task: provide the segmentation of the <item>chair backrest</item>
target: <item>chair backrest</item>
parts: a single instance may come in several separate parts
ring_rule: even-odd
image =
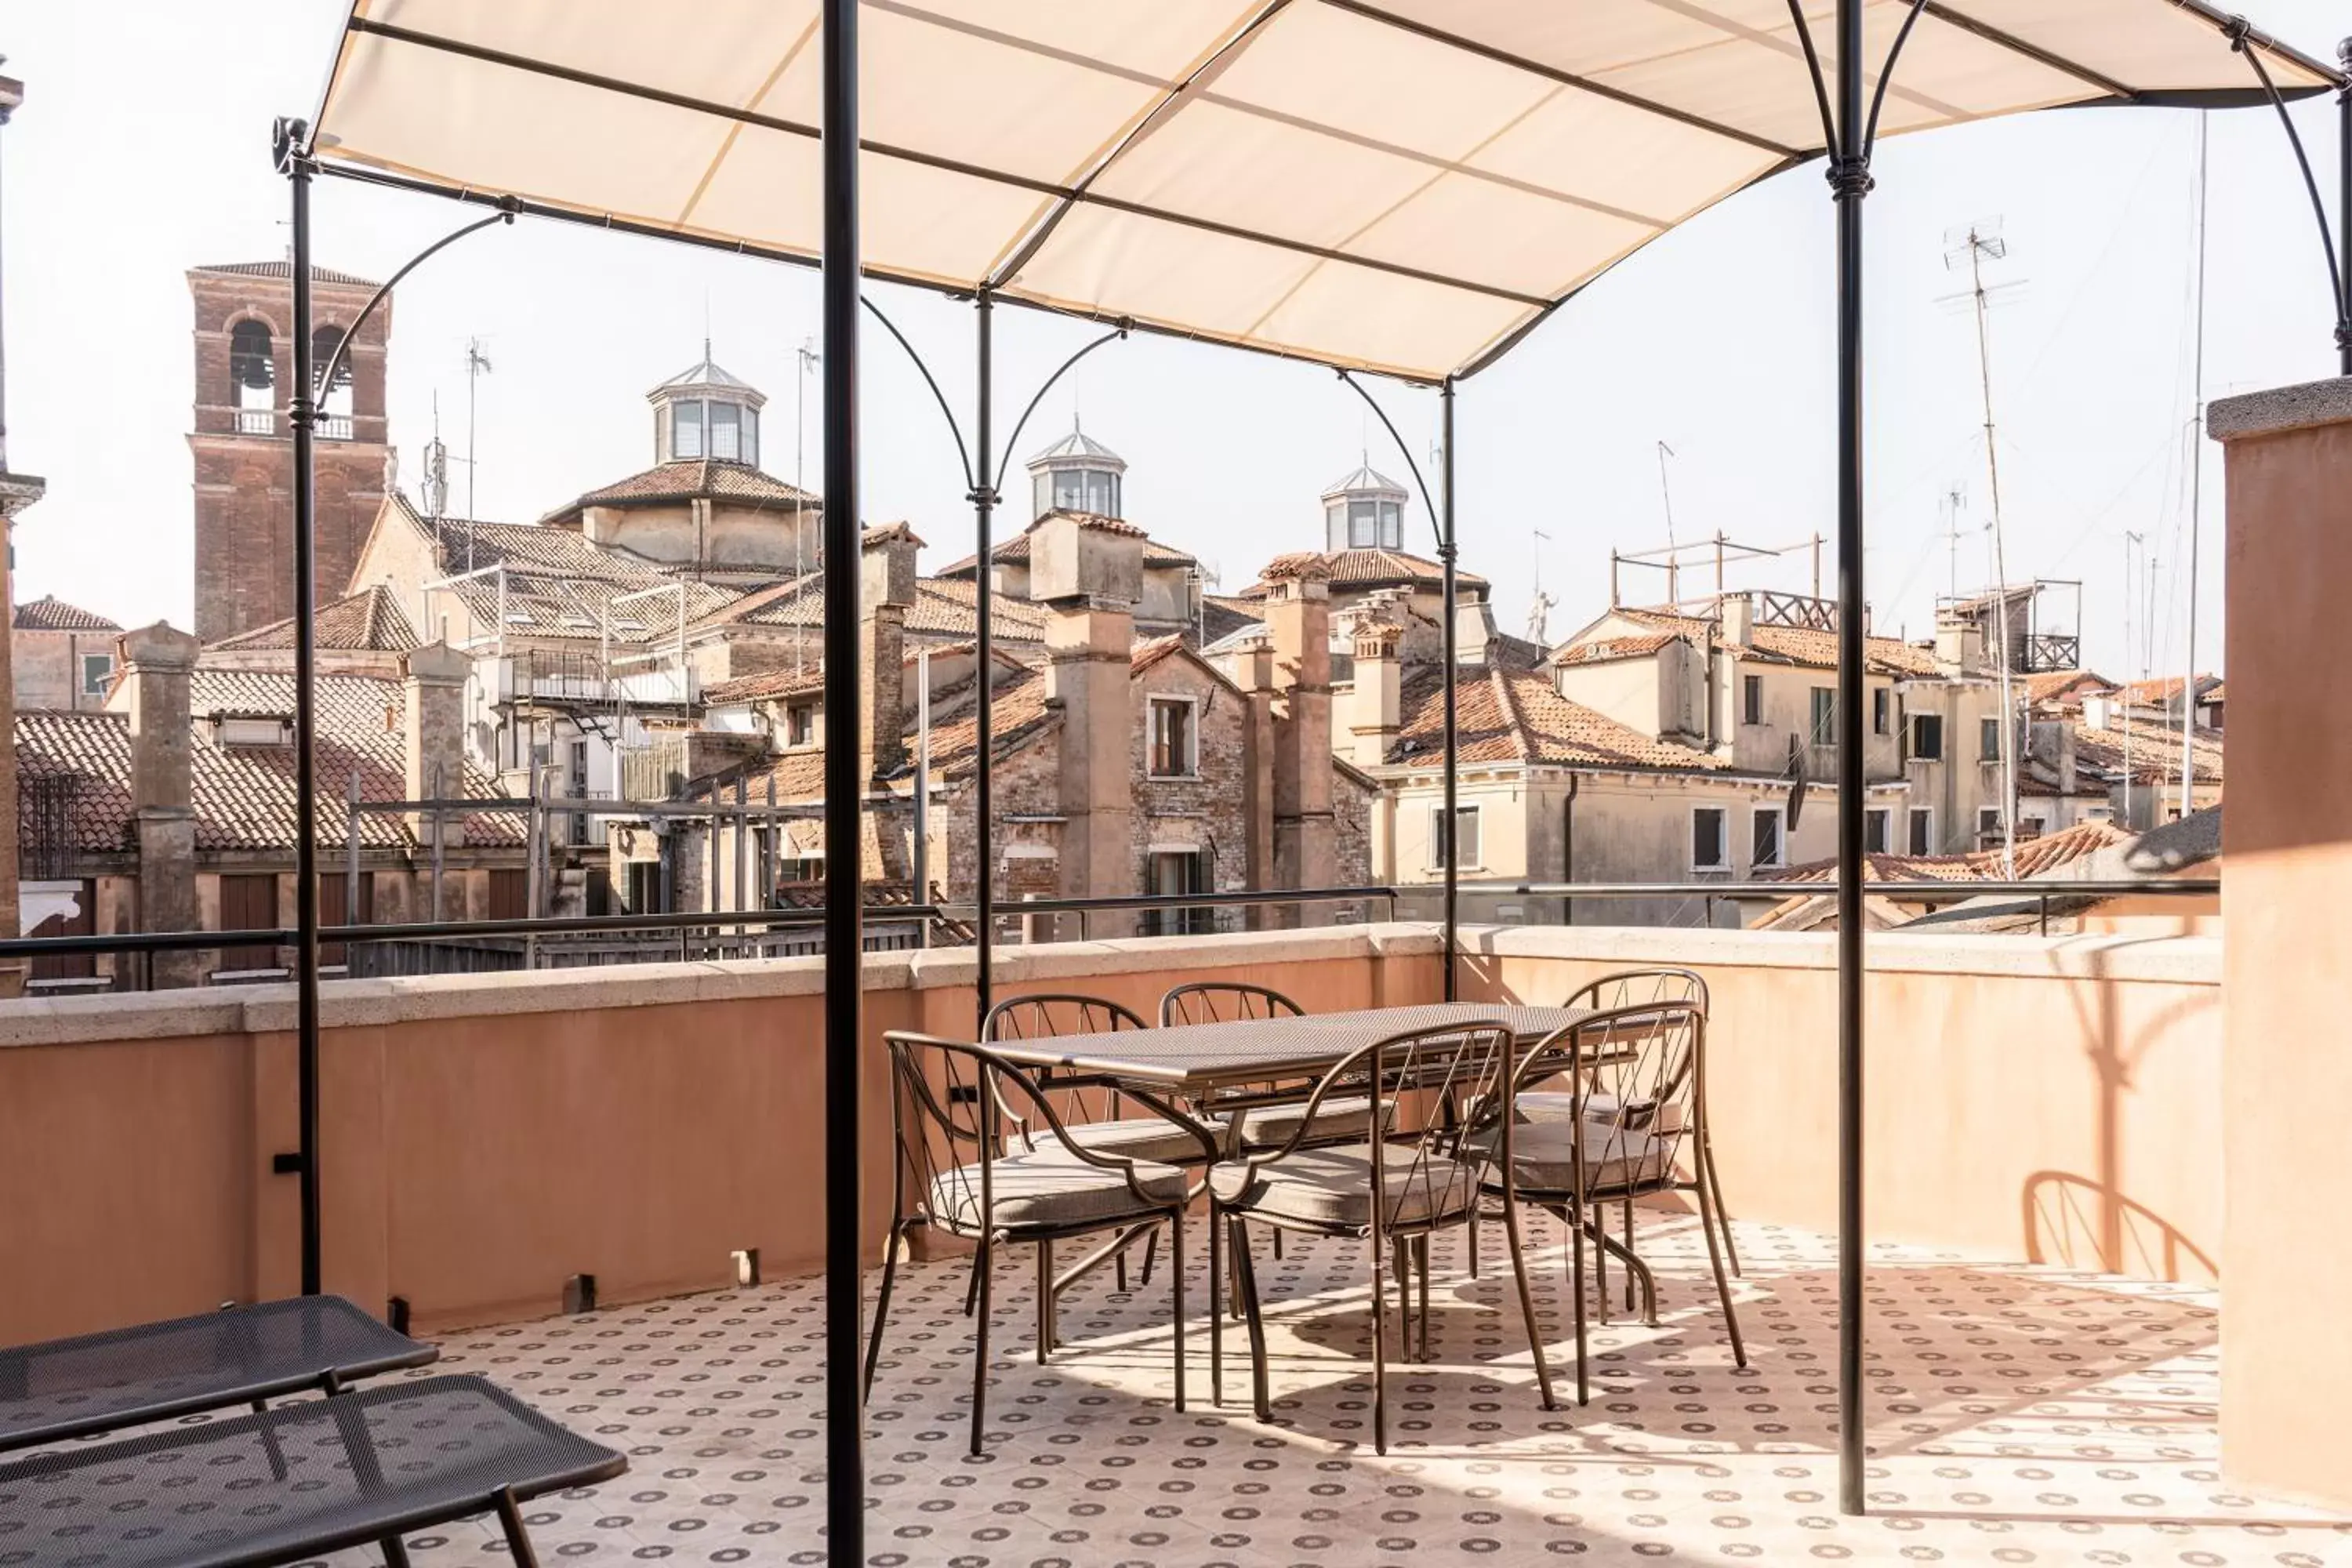
[[[1252,1168],[1276,1163],[1298,1152],[1328,1100],[1369,1100],[1370,1124],[1384,1131],[1370,1142],[1375,1234],[1456,1220],[1472,1212],[1486,1164],[1500,1156],[1507,1168],[1511,1134],[1508,1119],[1495,1115],[1500,1087],[1511,1079],[1517,1056],[1510,1031],[1495,1025],[1453,1025],[1402,1032],[1358,1048],[1318,1079],[1287,1140],[1246,1158]],[[1493,1143],[1470,1137],[1481,1118],[1499,1124]]]
[[[1116,1001],[1076,994],[1042,994],[998,1000],[982,1018],[982,1041],[993,1042],[1146,1028],[1142,1016]]]
[[[1694,1004],[1704,1016],[1709,1006],[1708,988],[1703,976],[1690,969],[1661,967],[1622,971],[1597,978],[1580,988],[1567,1000],[1566,1006],[1604,1012],[1640,1005],[1674,1002]]]
[[[1164,994],[1159,1010],[1161,1027],[1224,1021],[1305,1016],[1306,1010],[1290,998],[1271,988],[1249,983],[1229,982],[1202,982],[1176,986]]]
[[[981,1032],[983,1042],[998,1044],[1148,1027],[1140,1016],[1116,1001],[1076,994],[1041,994],[1000,1000],[986,1012]],[[1117,1090],[1097,1078],[1053,1069],[1032,1069],[1031,1083],[1054,1101],[1057,1117],[1066,1123],[1081,1124],[1118,1120],[1123,1105]],[[1018,1147],[1034,1148],[1045,1131],[1041,1122],[1022,1109],[1024,1101],[1001,1103],[1003,1131]]]
[[[1687,999],[1629,1005],[1594,1013],[1557,1031],[1521,1057],[1513,1077],[1513,1097],[1541,1086],[1566,1092],[1573,1100],[1564,1124],[1573,1131],[1579,1174],[1602,1173],[1612,1189],[1656,1190],[1676,1184],[1685,1145],[1704,1135],[1706,1019],[1702,1004]]]
[[[1092,1165],[1128,1173],[1129,1186],[1143,1196],[1133,1174],[1134,1160],[1093,1149],[1070,1138],[1053,1100],[1034,1072],[1005,1059],[987,1046],[904,1031],[885,1034],[892,1068],[891,1125],[898,1153],[894,1170],[894,1212],[902,1216],[911,1214],[905,1184],[911,1177],[921,1206],[934,1221],[964,1230],[993,1223],[992,1167],[1033,1130],[1057,1135],[1070,1155]]]

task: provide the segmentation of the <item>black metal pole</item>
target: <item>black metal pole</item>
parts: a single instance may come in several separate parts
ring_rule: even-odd
[[[971,492],[976,534],[975,579],[976,650],[975,722],[978,740],[975,780],[976,1030],[992,1004],[992,956],[994,912],[992,779],[992,513],[998,499],[992,442],[992,294],[982,289],[976,297],[977,362],[975,404],[975,440],[978,469]]]
[[[1442,531],[1440,556],[1442,569],[1444,748],[1444,908],[1443,993],[1445,1002],[1457,1001],[1458,884],[1458,714],[1457,547],[1455,521],[1454,381],[1449,376],[1441,386],[1441,437],[1444,462],[1441,480]]]
[[[322,1247],[320,1167],[320,1089],[319,921],[316,845],[314,714],[315,619],[314,365],[310,199],[311,159],[305,142],[309,128],[299,121],[279,121],[274,146],[279,168],[289,180],[291,232],[292,373],[288,411],[293,450],[292,504],[294,590],[296,938],[298,1118],[302,1294],[320,1292]]]
[[[824,697],[829,737],[824,759],[826,879],[824,1047],[826,1269],[826,1473],[827,1557],[851,1565],[866,1561],[863,1426],[861,1100],[862,971],[861,806],[867,781],[860,776],[862,691],[858,626],[861,590],[858,419],[860,289],[857,0],[824,0],[822,21],[824,427],[823,544]]]
[[[2346,81],[2337,90],[2339,144],[2339,240],[2336,252],[2340,261],[2337,342],[2340,374],[2352,375],[2352,37],[2339,41],[2338,60]]]
[[[1839,1363],[1840,1504],[1843,1513],[1860,1515],[1865,1508],[1864,1385],[1864,660],[1863,392],[1863,203],[1872,185],[1864,127],[1864,0],[1837,0],[1837,142],[1829,171],[1836,211],[1837,367],[1838,652],[1838,889]]]

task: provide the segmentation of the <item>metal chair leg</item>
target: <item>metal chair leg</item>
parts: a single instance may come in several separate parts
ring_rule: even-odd
[[[1710,1189],[1725,1250],[1733,1276],[1745,1278],[1733,1239],[1730,1216],[1724,1200],[1722,1186],[1717,1170],[1710,1139],[1703,1134],[1699,1145],[1701,1171]]]
[[[385,1568],[410,1568],[410,1562],[405,1550],[404,1544],[398,1535],[384,1537],[379,1543]]]
[[[1174,1410],[1180,1414],[1186,1410],[1186,1333],[1183,1257],[1183,1209],[1180,1206],[1171,1211],[1170,1219],[1171,1260],[1171,1278],[1172,1305],[1174,1382]],[[1148,1280],[1150,1253],[1148,1243],[1146,1275]],[[1156,1242],[1156,1229],[1151,1239]]]
[[[1557,1211],[1566,1232],[1570,1262],[1570,1291],[1576,1353],[1577,1405],[1589,1405],[1589,1341],[1582,1227],[1580,1217],[1564,1209]]]
[[[1399,1237],[1392,1238],[1391,1245],[1399,1293],[1402,1334],[1401,1348],[1409,1360],[1413,1354],[1413,1323],[1412,1297],[1413,1279],[1410,1238]]]
[[[1268,1357],[1260,1300],[1244,1220],[1236,1215],[1230,1222],[1234,1229],[1233,1252],[1238,1263],[1242,1295],[1252,1359],[1253,1408],[1258,1421],[1271,1422]]]
[[[1209,1217],[1209,1253],[1208,1267],[1210,1289],[1209,1310],[1211,1329],[1210,1359],[1213,1405],[1223,1406],[1222,1359],[1222,1338],[1224,1317],[1223,1296],[1223,1267],[1225,1217],[1212,1195]]]
[[[1425,1234],[1415,1238],[1413,1250],[1419,1271],[1419,1295],[1417,1306],[1420,1338],[1420,1360],[1424,1363],[1431,1362],[1429,1298],[1430,1276],[1429,1237]]]
[[[1748,1366],[1741,1332],[1726,1276],[1723,1258],[1717,1247],[1713,1207],[1705,1182],[1697,1184],[1703,1231],[1706,1237],[1712,1268],[1725,1313],[1736,1366],[1744,1372]]]
[[[1045,1366],[1056,1342],[1055,1327],[1056,1305],[1053,1269],[1053,1244],[1049,1239],[1036,1244],[1038,1291],[1035,1330],[1035,1350],[1037,1365]]]
[[[963,1315],[969,1318],[973,1316],[978,1303],[981,1281],[977,1249],[975,1249],[973,1269],[968,1279],[966,1294],[963,1308]]]
[[[1544,1409],[1556,1410],[1556,1405],[1528,1273],[1516,1204],[1506,1204],[1502,1215],[1510,1259]]]
[[[1630,1191],[1622,1201],[1622,1226],[1625,1248],[1629,1258],[1636,1253],[1635,1226],[1633,1199]],[[1629,1313],[1636,1310],[1636,1281],[1629,1267],[1625,1288],[1624,1307]],[[1650,1321],[1654,1324],[1654,1313]]]
[[[1151,1282],[1156,1257],[1159,1231],[1155,1228],[1147,1236],[1145,1255],[1142,1261],[1139,1277],[1139,1287],[1148,1288]]]
[[[496,1498],[496,1509],[509,1553],[516,1568],[538,1568],[537,1559],[517,1504],[510,1489],[501,1489]]]
[[[969,1450],[972,1457],[980,1457],[983,1447],[985,1394],[989,1372],[989,1334],[992,1289],[991,1269],[991,1248],[987,1237],[982,1237],[975,1260],[977,1287],[976,1339],[972,1413]]]
[[[905,1220],[893,1221],[886,1247],[885,1264],[865,1362],[862,1398],[870,1400],[870,1392],[878,1363],[878,1355],[892,1294],[898,1254],[905,1230]]]
[[[1375,1229],[1370,1237],[1371,1290],[1370,1299],[1373,1316],[1374,1380],[1373,1409],[1376,1453],[1384,1456],[1386,1452],[1385,1351],[1385,1282],[1382,1273],[1383,1237]]]

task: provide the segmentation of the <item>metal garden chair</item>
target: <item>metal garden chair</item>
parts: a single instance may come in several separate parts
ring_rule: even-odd
[[[1386,1453],[1387,1268],[1394,1268],[1406,1346],[1414,1343],[1413,1279],[1419,1283],[1419,1353],[1428,1354],[1428,1237],[1466,1224],[1477,1215],[1481,1191],[1498,1182],[1507,1193],[1516,1131],[1510,1119],[1490,1110],[1485,1128],[1465,1127],[1465,1107],[1499,1107],[1498,1090],[1512,1078],[1513,1037],[1500,1026],[1455,1025],[1404,1032],[1357,1050],[1321,1077],[1285,1144],[1241,1153],[1210,1169],[1213,1393],[1222,1402],[1221,1274],[1216,1256],[1225,1226],[1239,1271],[1252,1354],[1254,1406],[1260,1420],[1270,1418],[1264,1318],[1248,1246],[1248,1225],[1366,1242],[1370,1266],[1374,1351],[1374,1436],[1376,1451]],[[1318,1115],[1332,1100],[1360,1097],[1377,1109],[1386,1134],[1351,1148],[1313,1147],[1306,1140]],[[1515,1204],[1503,1209],[1531,1351],[1547,1407],[1551,1404],[1550,1384],[1526,1273]]]
[[[982,1452],[989,1361],[991,1268],[997,1247],[1024,1244],[1036,1247],[1039,1300],[1035,1353],[1043,1365],[1055,1345],[1053,1244],[1061,1239],[1165,1222],[1171,1229],[1175,1409],[1184,1409],[1183,1215],[1192,1197],[1192,1183],[1183,1168],[1097,1147],[1075,1135],[1034,1076],[984,1046],[892,1030],[884,1037],[891,1056],[894,1137],[893,1217],[864,1373],[868,1394],[877,1370],[900,1246],[915,1228],[927,1226],[975,1243],[976,1335],[971,1453]],[[1205,1134],[1193,1134],[1197,1159],[1211,1152]]]
[[[1588,1332],[1582,1243],[1590,1238],[1600,1256],[1615,1251],[1641,1289],[1646,1322],[1657,1322],[1656,1279],[1630,1245],[1609,1236],[1604,1221],[1607,1204],[1621,1203],[1629,1216],[1634,1198],[1665,1193],[1694,1192],[1736,1363],[1747,1367],[1744,1346],[1720,1249],[1712,1189],[1704,1173],[1706,1019],[1700,1005],[1674,1000],[1601,1011],[1563,1027],[1520,1058],[1510,1079],[1511,1101],[1520,1105],[1533,1093],[1556,1093],[1567,1101],[1557,1116],[1529,1121],[1523,1111],[1472,1131],[1467,1142],[1490,1147],[1496,1167],[1488,1176],[1487,1192],[1503,1199],[1506,1212],[1516,1203],[1541,1207],[1559,1217],[1569,1230],[1569,1266],[1577,1351],[1579,1403],[1588,1398],[1585,1362]],[[1507,1154],[1499,1132],[1515,1131]],[[1694,1173],[1683,1173],[1686,1155]]]

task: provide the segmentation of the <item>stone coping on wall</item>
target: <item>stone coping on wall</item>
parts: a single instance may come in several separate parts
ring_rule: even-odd
[[[365,1027],[451,1017],[515,1015],[821,995],[823,959],[805,957],[325,982],[320,989],[325,1027]],[[1395,922],[1255,932],[1125,939],[999,948],[994,978],[999,987],[1107,975],[1258,968],[1297,963],[1437,956],[1441,930],[1433,923]],[[2221,938],[1885,934],[1872,936],[1867,954],[1874,972],[2220,984]],[[279,985],[0,1000],[0,1047],[291,1032],[295,1026],[295,987]],[[1463,962],[1516,958],[1710,967],[1835,969],[1834,936],[1827,933],[1574,926],[1464,928]],[[868,993],[969,987],[976,984],[976,958],[969,949],[867,954],[865,968]]]
[[[2274,435],[2331,424],[2352,422],[2352,378],[2339,377],[2273,388],[2213,400],[2207,407],[2207,434],[2221,442]]]

